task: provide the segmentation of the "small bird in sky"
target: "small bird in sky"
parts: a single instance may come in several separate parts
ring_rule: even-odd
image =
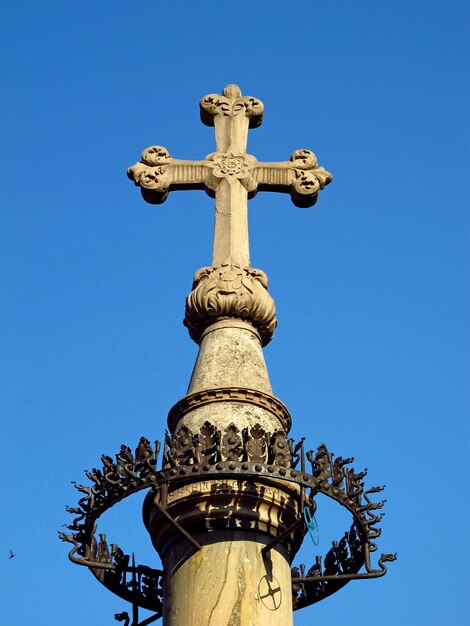
[[[11,559],[16,556],[16,553],[15,555],[11,549],[10,550],[10,554],[8,558]]]

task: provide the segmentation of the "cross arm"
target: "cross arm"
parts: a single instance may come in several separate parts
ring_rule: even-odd
[[[309,150],[301,149],[293,153],[289,161],[283,162],[256,162],[253,166],[251,175],[255,182],[257,189],[261,191],[273,191],[290,193],[293,203],[300,208],[308,208],[316,203],[319,191],[332,181],[332,175],[319,165],[315,154]]]
[[[143,199],[152,204],[160,204],[164,202],[171,190],[186,189],[204,189],[204,182],[209,174],[209,169],[206,161],[197,161],[173,159],[165,148],[161,146],[151,146],[142,153],[141,160],[127,170],[128,177],[134,181],[135,185],[140,187]]]

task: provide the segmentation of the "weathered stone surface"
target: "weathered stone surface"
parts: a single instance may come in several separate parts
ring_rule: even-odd
[[[233,421],[241,428],[250,428],[259,423],[266,431],[273,432],[279,429],[290,430],[290,417],[285,406],[273,396],[259,335],[251,324],[236,319],[227,319],[209,326],[203,334],[196,362],[188,389],[187,396],[213,390],[220,390],[211,401],[194,402],[194,407],[187,409],[179,422],[170,412],[169,425],[171,431],[184,425],[196,432],[206,421],[215,422],[223,429]]]
[[[291,574],[289,564],[285,557],[276,551],[272,552],[272,577],[267,576],[261,553],[262,543],[250,540],[248,536],[245,541],[240,540],[219,542],[205,547],[186,561],[168,580],[168,586],[164,588],[164,626],[190,626],[288,626],[293,624],[292,609]]]
[[[272,390],[262,349],[259,336],[250,324],[234,320],[225,320],[209,327],[202,338],[198,355],[187,392],[188,394],[207,389],[235,385],[272,393]]]
[[[223,429],[233,422],[237,424],[241,429],[246,428],[250,428],[258,424],[264,429],[269,432],[273,432],[282,426],[281,420],[275,416],[272,412],[265,408],[241,401],[237,402],[224,401],[219,403],[212,403],[193,410],[178,423],[178,427],[187,426],[193,430],[197,430],[206,422],[216,422],[219,428]]]

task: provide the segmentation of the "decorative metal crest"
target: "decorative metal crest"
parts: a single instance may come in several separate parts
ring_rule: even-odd
[[[396,559],[396,554],[382,554],[378,562],[378,569],[371,566],[370,555],[378,549],[374,541],[382,534],[378,525],[383,516],[379,511],[386,501],[374,502],[369,497],[385,487],[373,487],[365,490],[363,480],[368,470],[357,472],[350,466],[353,458],[334,457],[323,443],[317,450],[304,452],[303,439],[296,444],[281,430],[269,434],[260,425],[241,430],[233,423],[222,431],[207,421],[196,434],[186,427],[179,428],[172,436],[166,435],[161,470],[156,470],[160,447],[159,441],[153,446],[142,436],[134,454],[128,446],[123,445],[115,458],[102,454],[102,468],[84,472],[93,484],[89,486],[72,483],[83,496],[78,500],[78,507],[65,507],[75,517],[68,527],[72,534],[59,533],[61,540],[74,544],[68,555],[72,562],[88,567],[98,580],[117,595],[133,604],[135,612],[139,606],[154,612],[152,621],[162,615],[162,583],[163,571],[134,563],[115,543],[108,544],[104,532],[96,540],[97,520],[102,514],[125,497],[150,488],[155,492],[158,506],[177,531],[197,549],[201,547],[166,511],[165,494],[170,486],[196,481],[202,476],[213,479],[242,476],[246,479],[273,479],[295,483],[301,487],[301,511],[305,505],[316,509],[316,495],[321,494],[330,497],[349,510],[353,517],[353,524],[322,558],[318,556],[311,567],[299,566],[292,569],[292,585],[294,611],[329,596],[353,579],[381,577],[386,573],[385,563]],[[292,528],[266,545],[263,551],[267,556],[274,545],[286,541],[289,535],[306,523],[302,514]],[[306,462],[310,463],[310,473],[305,470]],[[130,626],[137,626],[136,617]]]

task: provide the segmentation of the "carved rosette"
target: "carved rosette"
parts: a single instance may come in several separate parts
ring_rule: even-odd
[[[228,153],[215,153],[209,154],[206,158],[206,162],[210,167],[209,174],[205,181],[205,186],[214,191],[222,179],[226,179],[231,183],[237,179],[245,188],[249,192],[255,191],[257,187],[257,181],[253,174],[253,169],[257,161],[255,157],[245,154],[235,154],[230,152]]]
[[[243,267],[229,262],[218,267],[206,267],[197,271],[194,277],[193,288],[186,300],[186,311],[184,323],[187,328],[192,339],[198,344],[204,330],[211,324],[221,318],[230,317],[238,318],[251,322],[260,334],[263,346],[271,341],[276,325],[276,313],[274,301],[268,292],[268,280],[266,274],[260,270],[249,267]]]

